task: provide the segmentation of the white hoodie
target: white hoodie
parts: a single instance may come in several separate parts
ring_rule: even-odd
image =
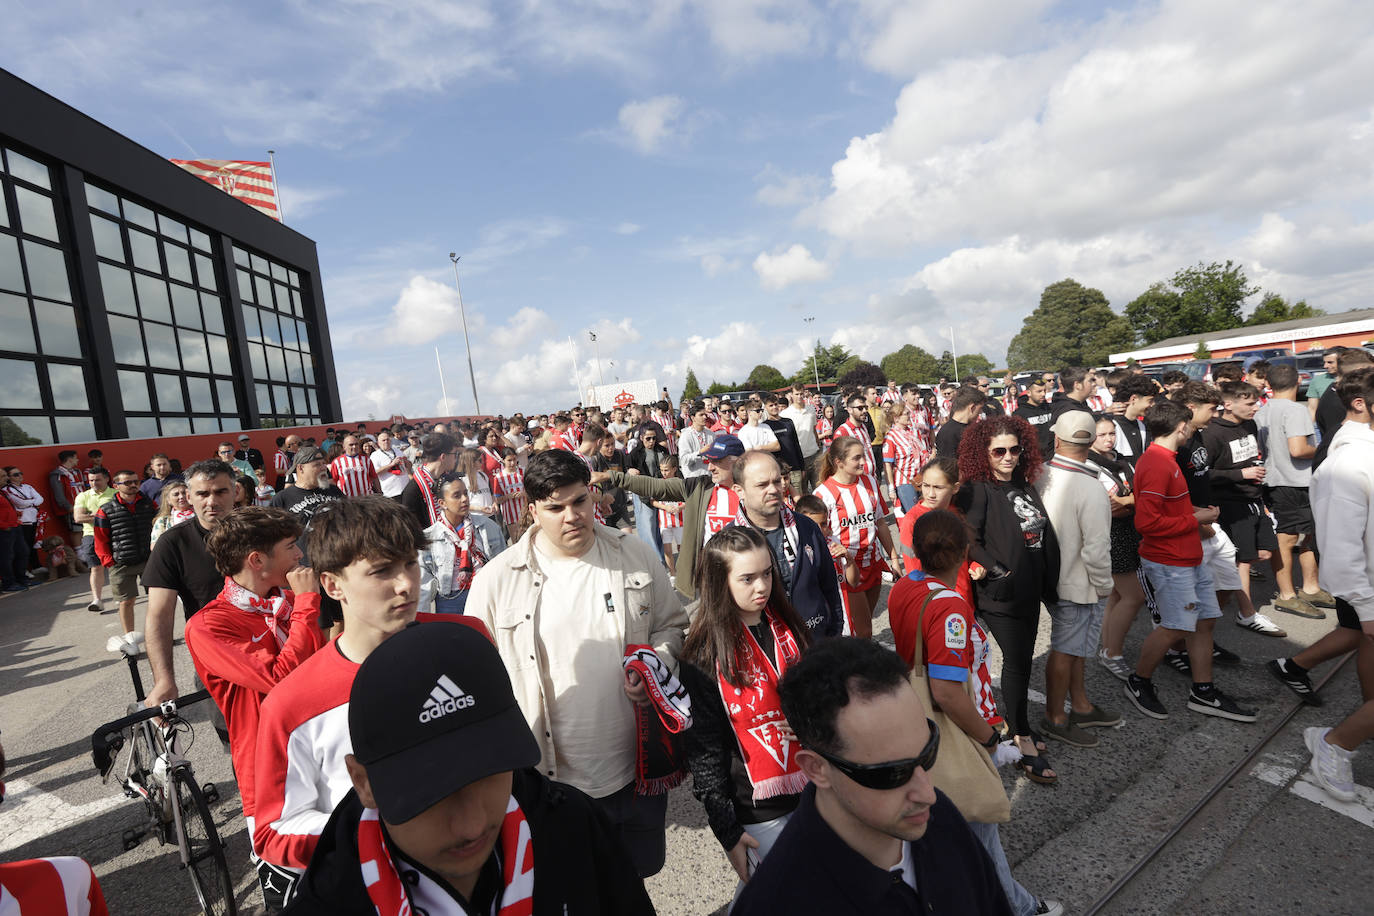
[[[1327,456],[1313,476],[1310,492],[1318,545],[1321,551],[1320,583],[1323,588],[1352,605],[1363,623],[1374,622],[1374,429],[1363,423],[1347,420],[1340,426],[1332,440]]]

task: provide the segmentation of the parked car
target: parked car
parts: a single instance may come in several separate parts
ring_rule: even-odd
[[[1312,380],[1319,374],[1324,374],[1323,357],[1323,351],[1313,351],[1298,355],[1295,359],[1295,367],[1298,373],[1298,391],[1297,395],[1300,400],[1306,399],[1307,388]]]
[[[1271,361],[1279,357],[1290,357],[1294,355],[1291,349],[1286,347],[1278,348],[1262,348],[1236,351],[1228,359],[1233,360],[1245,360],[1254,357]]]

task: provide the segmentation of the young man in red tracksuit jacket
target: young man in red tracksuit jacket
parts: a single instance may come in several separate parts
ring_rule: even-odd
[[[1124,686],[1126,696],[1145,715],[1159,719],[1168,719],[1168,711],[1158,699],[1150,678],[1169,647],[1182,637],[1187,642],[1193,680],[1188,706],[1191,711],[1242,722],[1254,722],[1256,711],[1242,708],[1212,684],[1212,637],[1215,620],[1220,617],[1212,574],[1204,562],[1199,525],[1216,523],[1218,513],[1216,507],[1194,508],[1175,453],[1190,435],[1191,410],[1181,404],[1161,399],[1145,412],[1145,423],[1152,442],[1137,462],[1134,481],[1136,500],[1134,522],[1143,539],[1139,548],[1142,569],[1154,593],[1161,623],[1143,642],[1136,670]]]
[[[226,575],[224,590],[186,623],[185,640],[198,675],[223,713],[229,734],[230,752],[251,837],[255,820],[254,767],[261,706],[268,692],[320,648],[327,639],[318,624],[320,601],[316,577],[311,569],[298,565],[302,553],[296,543],[302,527],[288,511],[265,507],[245,507],[225,516],[206,538],[206,546],[219,571]]]
[[[262,704],[254,769],[256,814],[252,836],[260,880],[269,909],[275,911],[293,896],[300,877],[309,863],[332,811],[353,786],[343,759],[353,750],[348,727],[349,694],[360,665],[381,643],[416,620],[420,570],[416,558],[426,539],[415,515],[399,503],[378,495],[338,502],[311,521],[311,560],[327,600],[339,602],[344,623],[343,633],[282,680]],[[471,616],[419,613],[421,621],[444,620],[467,624],[488,635],[481,623]]]

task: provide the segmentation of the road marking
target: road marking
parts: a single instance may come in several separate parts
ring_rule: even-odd
[[[0,853],[5,853],[115,809],[129,801],[116,787],[112,793],[94,801],[79,805],[73,805],[53,793],[43,791],[23,779],[7,782],[3,816],[0,820]]]
[[[1374,790],[1360,785],[1355,785],[1356,802],[1344,802],[1334,798],[1315,782],[1309,770],[1304,770],[1298,780],[1294,782],[1289,791],[1293,794],[1351,818],[1368,827],[1374,828]]]

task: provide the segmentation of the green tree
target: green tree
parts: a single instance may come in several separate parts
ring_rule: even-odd
[[[1128,348],[1134,343],[1134,333],[1128,321],[1111,310],[1108,300],[1100,290],[1085,287],[1071,278],[1047,286],[1042,293],[1039,305],[1024,321],[1021,330],[1011,341],[1007,355],[1008,368],[1014,371],[1035,368],[1054,368],[1066,366],[1093,366],[1105,364],[1109,353]]]
[[[1201,340],[1200,340],[1194,352],[1193,357],[1194,359],[1203,360],[1211,358],[1211,352],[1206,346],[1206,342]]]
[[[1168,284],[1157,283],[1126,306],[1125,314],[1140,339],[1147,344],[1177,336],[1230,329],[1243,325],[1242,307],[1245,300],[1259,292],[1259,288],[1250,285],[1242,267],[1228,260],[1224,265],[1216,263],[1198,265],[1178,271]]]
[[[712,396],[734,391],[738,389],[737,384],[718,382],[713,380],[706,390],[704,394]]]
[[[822,383],[834,382],[845,368],[845,364],[857,358],[846,348],[840,344],[824,347],[817,339],[812,355],[805,360],[800,368],[789,381],[793,383],[814,384],[818,374]]]
[[[882,358],[880,365],[882,371],[888,379],[901,383],[926,384],[935,382],[938,378],[938,363],[934,355],[915,345],[908,344]]]
[[[1250,317],[1245,323],[1251,326],[1320,316],[1327,314],[1324,310],[1310,306],[1304,299],[1289,305],[1283,297],[1274,293],[1266,293]]]
[[[0,446],[9,447],[41,444],[41,440],[30,436],[15,422],[10,417],[0,416]]]
[[[980,353],[974,353],[959,355],[957,362],[958,373],[956,378],[954,357],[950,350],[945,350],[937,362],[938,373],[937,378],[942,377],[953,381],[972,375],[991,375],[994,366],[991,361]]]
[[[848,390],[859,390],[871,386],[881,388],[885,386],[887,379],[882,369],[869,362],[859,360],[838,377],[837,381],[841,388]]]
[[[788,384],[787,380],[778,369],[766,364],[760,364],[755,366],[747,378],[744,387],[760,391],[770,391]]]
[[[692,401],[699,399],[703,395],[697,378],[691,367],[687,367],[686,376],[682,395],[682,399]]]

